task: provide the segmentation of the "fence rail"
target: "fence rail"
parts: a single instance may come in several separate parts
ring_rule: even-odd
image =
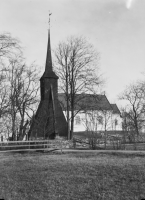
[[[0,152],[9,152],[28,151],[48,151],[61,150],[65,148],[87,148],[87,149],[91,148],[90,144],[91,144],[89,140],[87,139],[82,139],[78,137],[76,137],[71,141],[67,141],[63,139],[47,140],[42,140],[24,141],[14,141],[0,142]],[[145,150],[145,143],[141,143],[125,144],[120,142],[114,141],[111,142],[106,144],[106,149],[104,143],[96,144],[95,149],[99,149],[114,150]]]
[[[96,142],[95,145],[95,149],[100,149],[104,150],[102,149],[111,150],[143,150],[144,152],[145,148],[145,142],[128,143],[126,144],[127,143],[122,143],[121,140],[108,140],[106,144],[106,149],[105,146],[105,141],[102,140],[101,144],[100,142]],[[78,137],[74,137],[74,141],[75,145],[74,145],[77,149],[77,146],[82,144],[83,145],[89,148],[91,140],[87,139],[83,139]]]
[[[0,142],[0,152],[13,151],[35,151],[39,150],[44,151],[55,150],[60,149],[62,152],[62,140],[36,140],[32,141],[14,141]]]

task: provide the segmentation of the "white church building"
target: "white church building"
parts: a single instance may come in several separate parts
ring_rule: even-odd
[[[117,106],[116,104],[110,104],[109,100],[107,99],[106,95],[102,95],[84,94],[77,94],[75,100],[75,109],[74,128],[74,132],[91,131],[121,131],[122,129],[122,120],[120,111]],[[59,93],[58,96],[60,102],[64,113],[66,117],[66,98],[64,93]]]

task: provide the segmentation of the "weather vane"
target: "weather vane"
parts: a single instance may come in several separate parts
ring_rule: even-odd
[[[52,12],[51,14],[49,10],[49,29],[50,27],[50,17],[52,14]]]

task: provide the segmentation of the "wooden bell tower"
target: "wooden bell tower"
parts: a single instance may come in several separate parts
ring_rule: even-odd
[[[53,70],[52,65],[51,47],[50,42],[50,29],[49,27],[48,36],[48,41],[47,50],[46,61],[45,70],[41,78],[40,79],[40,91],[41,99],[38,108],[34,117],[33,118],[30,128],[28,136],[29,139],[45,139],[49,138],[54,139],[57,134],[60,136],[66,136],[67,138],[67,123],[58,99],[58,77]],[[50,23],[50,18],[49,21]]]

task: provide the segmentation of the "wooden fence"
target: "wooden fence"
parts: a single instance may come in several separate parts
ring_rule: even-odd
[[[51,151],[60,149],[62,152],[62,140],[58,139],[60,140],[42,140],[26,141],[14,141],[0,142],[0,152],[11,152],[28,151]]]
[[[128,150],[142,150],[140,151],[145,150],[145,143],[135,143],[133,144],[125,144],[124,146],[126,147],[123,149]],[[121,145],[123,146],[123,144]]]
[[[42,140],[24,141],[14,141],[0,142],[0,152],[12,152],[31,151],[52,151],[59,150],[62,152],[63,149],[68,148],[82,148],[89,149],[91,148],[90,143],[91,142],[87,139],[74,138],[72,141],[68,141],[61,138],[53,140]],[[145,143],[126,144],[124,144],[119,141],[114,141],[106,145],[106,150],[145,150]],[[96,148],[94,149],[104,149],[105,145],[100,143],[101,144],[96,144]]]
[[[144,151],[145,149],[145,142],[131,143],[126,144],[121,142],[123,141],[119,140],[109,140],[108,142],[107,140],[106,146],[106,150],[135,150]],[[84,139],[77,137],[74,138],[74,143],[73,147],[76,148],[77,148],[81,145],[82,147],[91,148],[89,139]],[[100,142],[97,142],[95,146],[95,149],[103,149],[101,150],[105,149],[105,145],[104,141]]]

